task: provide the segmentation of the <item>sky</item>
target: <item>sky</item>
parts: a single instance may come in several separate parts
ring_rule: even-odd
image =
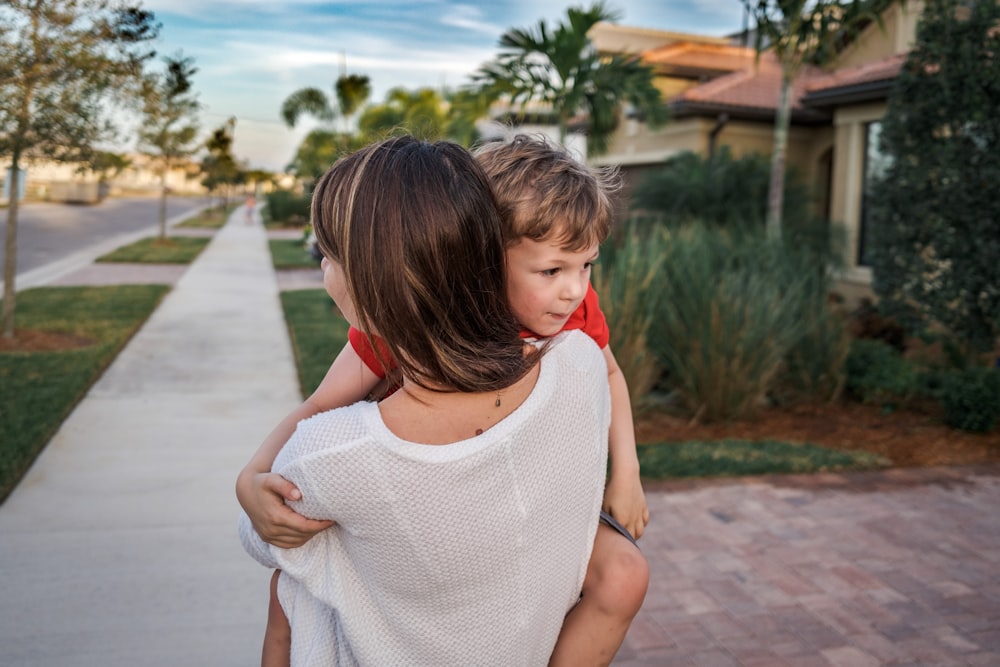
[[[235,116],[234,156],[252,167],[281,172],[292,159],[299,142],[318,123],[307,116],[289,130],[279,116],[283,100],[303,87],[317,87],[333,97],[333,86],[344,65],[348,74],[368,75],[373,90],[369,102],[381,102],[389,90],[399,86],[412,90],[422,87],[457,88],[470,82],[471,73],[498,54],[498,39],[507,29],[533,27],[543,20],[551,27],[564,18],[568,7],[589,5],[589,0],[496,0],[489,2],[445,0],[375,0],[365,1],[317,0],[144,0],[141,6],[154,12],[162,27],[154,46],[159,58],[180,53],[195,60],[194,84],[203,107],[201,121],[203,136]],[[619,13],[619,25],[719,36],[736,32],[743,26],[741,0],[608,0],[608,6]]]

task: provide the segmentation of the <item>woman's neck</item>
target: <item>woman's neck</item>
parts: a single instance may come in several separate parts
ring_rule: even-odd
[[[402,388],[379,403],[379,409],[384,423],[396,436],[408,441],[431,445],[445,445],[467,439],[483,433],[515,411],[530,394],[538,378],[539,368],[537,363],[528,374],[513,384],[499,391],[481,392],[440,391],[421,386],[404,377]]]

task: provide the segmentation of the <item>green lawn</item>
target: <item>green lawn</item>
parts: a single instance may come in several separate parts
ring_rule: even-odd
[[[302,238],[294,239],[273,239],[269,241],[273,264],[276,269],[315,268],[320,264],[306,251]]]
[[[117,249],[98,258],[96,262],[127,263],[180,264],[191,263],[207,245],[211,239],[203,237],[196,237],[174,236],[162,240],[156,237],[148,237]]]
[[[236,208],[237,204],[231,203],[224,211],[221,204],[212,206],[203,210],[196,215],[176,225],[176,227],[187,228],[220,228],[226,223],[230,212]]]
[[[660,479],[671,478],[756,475],[780,473],[805,473],[850,470],[861,470],[887,467],[891,461],[867,452],[836,450],[810,444],[794,444],[770,440],[755,441],[735,440],[691,441],[676,443],[661,443],[641,444],[638,449],[640,465],[643,477]]]
[[[130,285],[126,286],[35,288],[17,294],[17,328],[73,335],[87,340],[90,344],[76,349],[41,352],[20,352],[0,351],[0,502],[6,497],[73,408],[156,307],[170,288],[162,285]]]
[[[281,301],[292,342],[303,396],[308,396],[317,387],[336,356],[347,342],[348,324],[339,314],[330,298],[323,289],[305,289],[281,292]]]

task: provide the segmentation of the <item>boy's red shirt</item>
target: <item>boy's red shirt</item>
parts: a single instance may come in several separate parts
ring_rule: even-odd
[[[602,350],[609,343],[609,330],[606,319],[600,308],[597,294],[591,285],[583,301],[568,319],[562,330],[581,330],[592,338]],[[378,378],[386,377],[386,370],[366,335],[352,326],[348,331],[349,343],[365,364]],[[522,329],[521,334],[522,338],[543,338],[528,330]],[[388,351],[384,347],[380,350],[382,358],[389,359]],[[381,340],[375,337],[376,344],[381,344]],[[394,370],[391,366],[388,370]]]

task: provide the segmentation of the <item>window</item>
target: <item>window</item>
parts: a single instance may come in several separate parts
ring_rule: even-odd
[[[881,125],[880,121],[865,124],[865,145],[863,175],[863,188],[861,204],[857,262],[859,266],[871,266],[872,225],[870,220],[872,200],[872,194],[874,183],[884,175],[891,162],[891,157],[881,151],[880,143]]]

